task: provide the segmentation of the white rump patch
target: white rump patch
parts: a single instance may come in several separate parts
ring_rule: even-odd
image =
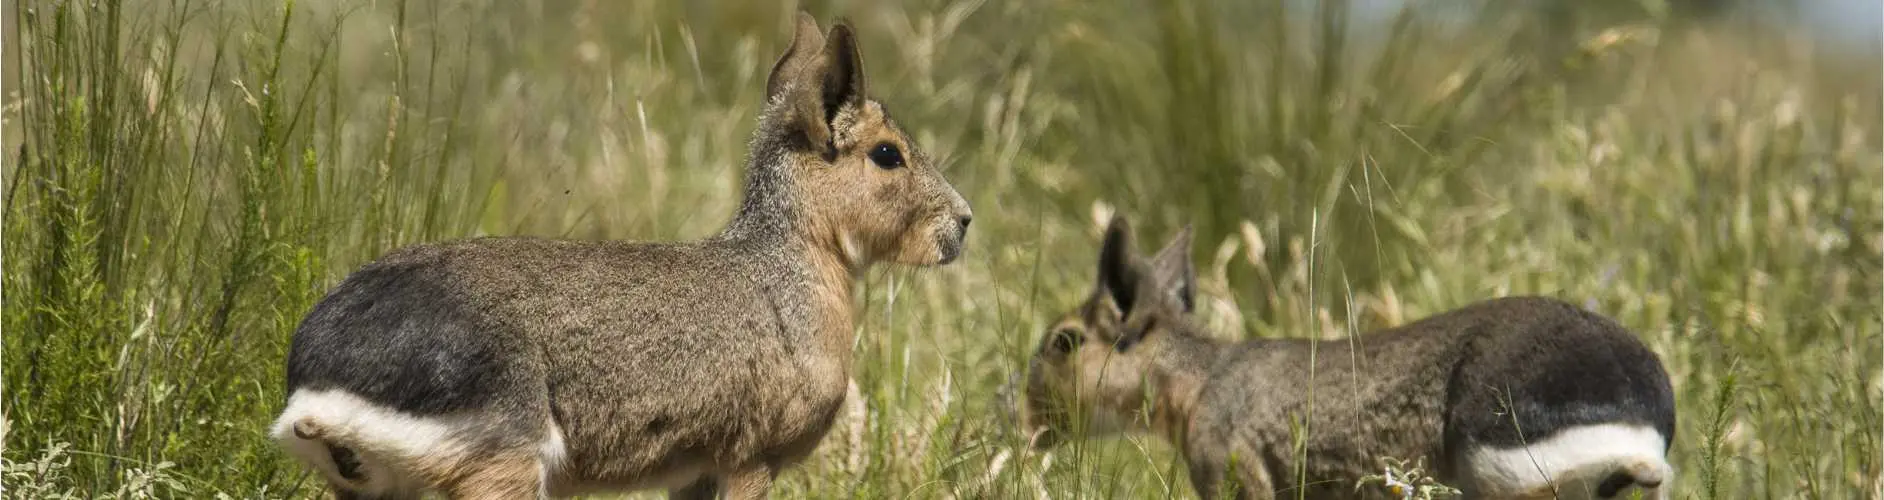
[[[418,417],[372,403],[341,390],[297,390],[289,398],[287,406],[272,426],[270,434],[293,456],[320,471],[328,480],[360,493],[379,495],[395,492],[415,492],[424,488],[424,484],[394,464],[408,459],[437,454],[460,446],[452,441],[453,427],[440,419]],[[356,453],[365,476],[364,481],[353,481],[340,476],[324,441],[347,447]],[[313,440],[299,438],[295,428],[298,423],[304,423],[317,434]],[[560,445],[560,434],[554,437]]]
[[[1567,428],[1549,437],[1518,448],[1479,447],[1468,452],[1468,469],[1481,490],[1479,494],[1497,497],[1530,497],[1536,494],[1548,499],[1554,488],[1557,499],[1594,498],[1598,486],[1614,472],[1626,471],[1640,481],[1660,483],[1658,488],[1645,488],[1639,483],[1620,491],[1619,498],[1627,498],[1630,491],[1643,490],[1644,498],[1664,498],[1674,474],[1663,453],[1668,440],[1652,427],[1616,424],[1600,424]]]
[[[561,427],[552,419],[546,420],[547,430],[545,437],[538,447],[541,493],[545,497],[551,496],[551,485],[560,473],[561,468],[568,458],[568,452]]]

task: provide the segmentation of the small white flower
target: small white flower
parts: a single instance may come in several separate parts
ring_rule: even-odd
[[[1389,467],[1383,467],[1384,477],[1383,483],[1389,489],[1390,493],[1398,496],[1403,499],[1412,499],[1416,489],[1410,484],[1397,479],[1394,475],[1394,471]]]

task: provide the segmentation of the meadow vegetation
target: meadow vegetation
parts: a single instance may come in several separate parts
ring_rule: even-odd
[[[818,16],[848,15],[859,27],[871,87],[976,209],[965,258],[945,269],[884,269],[867,278],[852,402],[813,459],[782,476],[774,493],[784,497],[1189,497],[1178,457],[1155,439],[1133,437],[1070,444],[1048,453],[1026,450],[1000,396],[1052,319],[1090,291],[1100,225],[1112,211],[1129,214],[1147,242],[1195,225],[1204,320],[1225,336],[1342,337],[1500,295],[1544,293],[1620,319],[1663,357],[1678,393],[1678,498],[1878,498],[1884,487],[1884,326],[1879,325],[1884,221],[1879,44],[1832,48],[1773,16],[1727,13],[1696,17],[1654,1],[1588,3],[1568,15],[1533,2],[1463,1],[1394,13],[1367,2],[1165,0],[1134,2],[922,0],[907,2],[805,2]],[[308,498],[320,484],[273,447],[263,432],[283,403],[282,361],[292,329],[329,285],[385,250],[408,243],[480,235],[691,240],[711,234],[731,215],[767,68],[788,41],[791,6],[740,2],[344,0],[23,0],[7,6],[0,330],[3,334],[4,498]]]

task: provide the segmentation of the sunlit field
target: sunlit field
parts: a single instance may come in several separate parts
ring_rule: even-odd
[[[1676,498],[1876,498],[1884,495],[1883,169],[1878,35],[1845,44],[1817,37],[1783,10],[1704,10],[1679,1],[1537,1],[1379,2],[1255,0],[805,2],[305,0],[16,1],[6,3],[2,280],[4,498],[320,498],[325,487],[264,435],[284,401],[284,356],[296,323],[345,274],[398,245],[481,235],[661,240],[705,238],[731,217],[768,69],[789,41],[792,11],[850,18],[859,30],[869,85],[976,210],[962,260],[938,269],[878,268],[863,283],[852,398],[814,457],[780,476],[772,495],[787,498],[1194,498],[1178,455],[1151,435],[1088,440],[1030,451],[1002,396],[1050,323],[1091,291],[1101,226],[1112,213],[1128,214],[1146,248],[1186,225],[1195,227],[1201,319],[1223,337],[1345,337],[1505,294],[1553,295],[1620,320],[1661,355],[1677,391]]]

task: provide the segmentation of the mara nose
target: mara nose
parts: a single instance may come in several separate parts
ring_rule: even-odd
[[[965,233],[973,218],[971,215],[964,215],[958,217],[958,221],[960,225],[962,232]]]

